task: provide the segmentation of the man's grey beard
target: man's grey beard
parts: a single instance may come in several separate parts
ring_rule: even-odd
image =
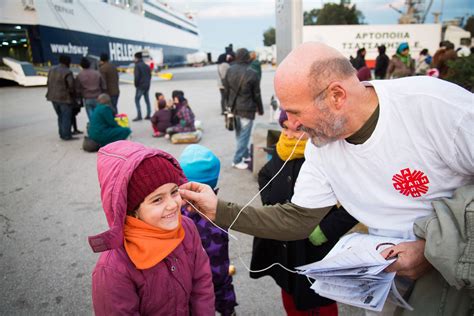
[[[308,136],[313,144],[317,147],[322,147],[326,145],[339,139],[343,135],[344,135],[346,130],[345,126],[347,121],[346,117],[342,116],[337,116],[329,115],[328,120],[330,122],[322,122],[318,129],[314,129],[308,128],[304,126],[301,128]]]

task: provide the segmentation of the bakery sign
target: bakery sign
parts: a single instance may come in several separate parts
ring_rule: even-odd
[[[395,25],[325,25],[303,26],[303,41],[321,41],[337,49],[347,57],[356,55],[356,51],[361,48],[365,48],[367,52],[366,60],[374,60],[378,54],[377,47],[381,45],[385,45],[387,55],[390,56],[394,54],[399,44],[406,41],[410,47],[412,56],[417,56],[422,49],[427,48],[433,54],[437,48],[441,39],[441,24],[397,24]]]

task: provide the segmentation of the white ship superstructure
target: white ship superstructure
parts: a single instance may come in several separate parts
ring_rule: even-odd
[[[14,58],[19,56],[11,56],[11,49],[17,48],[19,54],[26,55],[27,59],[34,63],[55,63],[60,54],[68,54],[76,64],[81,57],[88,55],[98,56],[102,53],[108,53],[112,61],[117,64],[126,64],[132,62],[135,51],[148,50],[158,65],[162,61],[166,64],[180,64],[186,62],[186,55],[196,52],[201,47],[198,27],[191,17],[172,9],[165,4],[155,0],[22,0],[0,0],[0,31],[3,35],[0,49],[3,56],[8,55]]]

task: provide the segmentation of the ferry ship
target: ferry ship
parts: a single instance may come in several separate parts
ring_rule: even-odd
[[[57,63],[60,54],[70,55],[73,64],[78,64],[83,56],[99,56],[103,53],[108,53],[112,62],[117,65],[127,65],[132,62],[137,51],[146,51],[157,66],[163,64],[173,66],[186,64],[186,56],[197,52],[200,47],[200,36],[198,28],[191,15],[182,13],[157,0],[1,0],[0,5],[0,56],[13,58],[17,60],[30,62],[36,65],[49,65]]]

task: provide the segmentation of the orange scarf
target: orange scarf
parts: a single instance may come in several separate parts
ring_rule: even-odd
[[[177,248],[184,238],[185,232],[181,224],[181,214],[179,214],[179,225],[173,230],[163,230],[150,225],[136,218],[127,215],[124,228],[124,244],[126,252],[136,267],[136,268],[141,270],[151,268],[160,262],[166,257],[175,249]]]

